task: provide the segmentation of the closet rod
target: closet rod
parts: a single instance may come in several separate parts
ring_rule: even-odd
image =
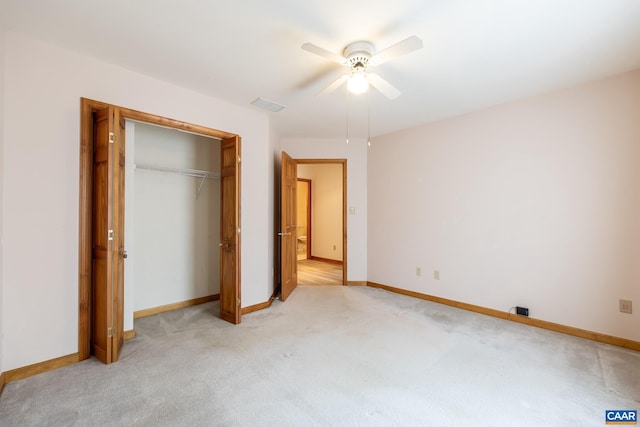
[[[164,167],[148,164],[135,163],[133,168],[137,169],[148,170],[155,171],[173,173],[181,175],[189,176],[206,179],[220,179],[220,175],[212,172],[201,170],[178,168]]]

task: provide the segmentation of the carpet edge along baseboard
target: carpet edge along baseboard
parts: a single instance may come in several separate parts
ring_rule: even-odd
[[[219,300],[220,296],[219,294],[211,295],[165,305],[136,311],[133,314],[134,319],[137,319],[154,315],[169,311],[171,311],[212,301]]]
[[[248,306],[241,308],[241,315],[249,314],[250,313],[271,307],[272,304],[276,297],[276,290],[274,290],[274,292],[267,301],[249,306]]]
[[[458,308],[486,315],[520,323],[565,334],[587,339],[598,342],[639,351],[640,351],[640,342],[569,326],[551,322],[539,319],[515,315],[502,311],[457,301],[412,291],[373,282],[367,282],[367,286],[377,288],[404,295]]]
[[[130,329],[132,330],[127,330],[123,332],[123,337],[125,341],[128,340],[130,340],[136,337],[136,333],[135,329]]]
[[[79,354],[77,353],[67,355],[52,359],[7,371],[3,373],[5,383],[7,383],[18,380],[63,367],[79,362]]]
[[[0,395],[1,397],[2,393],[5,383],[5,374],[4,372],[0,372]]]

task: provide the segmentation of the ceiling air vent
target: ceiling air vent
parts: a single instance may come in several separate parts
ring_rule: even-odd
[[[270,111],[274,112],[278,112],[281,110],[285,108],[285,107],[281,105],[271,101],[265,99],[260,97],[259,97],[254,100],[251,104]]]

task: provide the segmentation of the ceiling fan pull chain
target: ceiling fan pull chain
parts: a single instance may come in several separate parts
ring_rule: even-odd
[[[371,91],[368,91],[367,95],[368,113],[368,127],[367,144],[369,148],[371,145]]]
[[[347,90],[345,91],[346,95],[346,143],[349,144],[349,96],[349,91]]]

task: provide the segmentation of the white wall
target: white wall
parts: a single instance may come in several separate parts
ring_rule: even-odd
[[[297,229],[296,236],[299,240],[302,237],[306,238],[311,231],[306,229],[309,227],[311,212],[308,210],[311,208],[310,203],[310,182],[300,180],[300,167],[298,167],[298,178],[296,194],[297,202],[297,223],[296,221]],[[300,251],[302,248],[298,246],[298,256],[301,256]],[[306,246],[304,249],[305,253],[307,252]]]
[[[130,331],[134,329],[134,302],[135,266],[137,258],[136,253],[134,225],[135,209],[135,148],[136,122],[125,120],[125,198],[124,243],[128,256],[124,263],[124,331]]]
[[[78,218],[80,97],[85,97],[238,134],[242,136],[242,193],[241,197],[242,253],[242,306],[253,305],[267,300],[273,287],[269,280],[272,264],[272,225],[267,214],[273,193],[266,178],[270,172],[273,149],[267,115],[257,111],[236,106],[85,56],[12,33],[5,33],[5,94],[4,257],[3,323],[5,331],[3,370],[8,370],[77,352],[78,318]]]
[[[4,30],[0,25],[0,374],[4,371],[3,367],[4,353],[4,322],[3,322],[5,310],[3,304],[4,274],[3,262],[4,258],[4,211],[5,207],[4,194],[4,117],[5,91],[5,65]]]
[[[640,71],[612,78],[376,138],[369,154],[368,203],[368,280],[376,282],[504,311],[516,305],[529,306],[531,317],[630,339],[640,341],[640,310],[632,315],[618,313],[618,298],[640,301],[640,106]],[[440,271],[440,281],[432,278],[435,269]],[[416,276],[416,267],[422,268],[422,276]]]
[[[201,179],[173,173],[151,171],[138,167],[135,171],[134,213],[133,230],[125,230],[126,243],[135,238],[135,251],[129,251],[128,263],[135,261],[134,282],[134,311],[142,310],[219,293],[220,180],[206,179],[200,189]],[[220,176],[220,140],[159,127],[137,123],[135,127],[135,164],[210,171]]]
[[[347,215],[347,281],[367,281],[367,154],[367,145],[364,139],[351,137],[348,145],[344,139],[320,139],[284,138],[281,142],[281,149],[286,152],[292,157],[298,159],[347,159],[347,207],[355,209],[356,213]]]
[[[273,295],[274,289],[276,289],[278,280],[277,271],[274,264],[276,259],[278,259],[279,241],[275,236],[280,227],[275,224],[279,221],[279,215],[276,215],[278,209],[276,201],[278,200],[280,182],[278,172],[277,163],[276,159],[280,158],[280,139],[275,130],[270,127],[269,150],[268,157],[270,158],[268,168],[268,186],[269,190],[268,205],[268,209],[265,216],[268,222],[267,241],[270,248],[268,263],[271,271],[270,279],[266,290],[268,295]]]
[[[342,180],[343,172],[341,164],[299,164],[298,169],[298,177],[312,179],[311,186],[311,222],[312,226],[311,235],[311,255],[315,257],[343,261],[343,196],[342,192],[343,184]]]

